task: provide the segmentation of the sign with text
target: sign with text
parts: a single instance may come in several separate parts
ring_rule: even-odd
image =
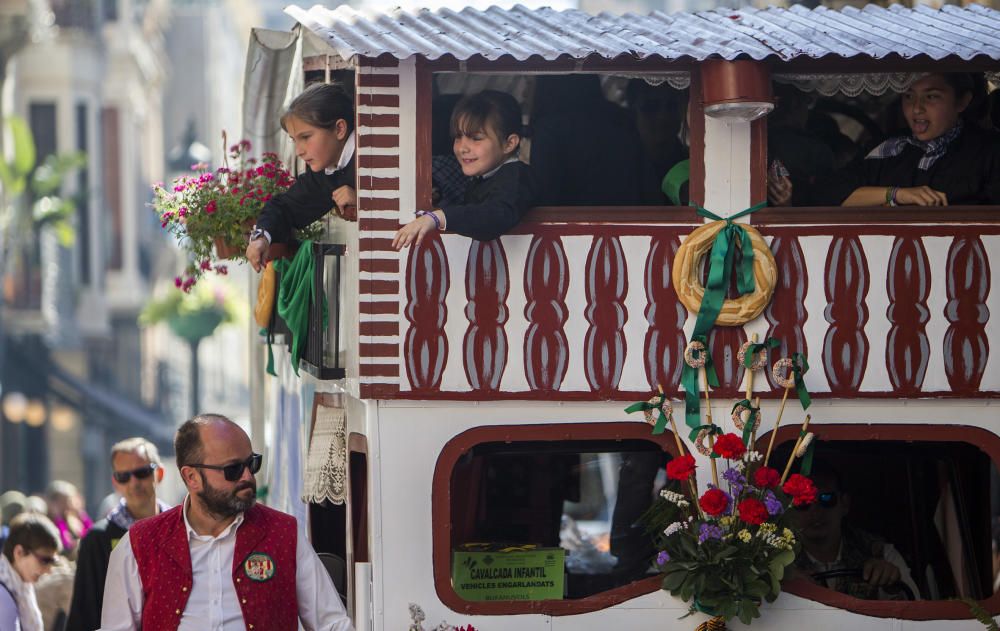
[[[532,546],[517,546],[510,548],[482,551],[454,550],[453,555],[452,582],[456,593],[466,601],[525,601],[563,599],[565,552],[562,548],[536,548]]]

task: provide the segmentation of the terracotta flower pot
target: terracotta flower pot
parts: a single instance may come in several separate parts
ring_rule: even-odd
[[[213,240],[217,259],[234,259],[244,254],[249,233],[252,229],[254,224],[254,219],[246,220],[242,224],[244,239],[241,244],[233,245],[228,243],[221,237],[217,237]]]

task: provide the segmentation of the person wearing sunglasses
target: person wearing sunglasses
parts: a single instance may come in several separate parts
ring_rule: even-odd
[[[105,589],[100,631],[204,630],[239,631],[247,630],[296,631],[300,622],[307,631],[353,631],[353,626],[322,562],[300,531],[294,517],[256,503],[256,474],[260,469],[263,457],[253,451],[250,439],[240,426],[220,414],[201,414],[184,423],[176,433],[174,445],[178,468],[188,493],[182,505],[136,523],[112,551]]]
[[[0,557],[0,629],[19,629],[23,631],[43,631],[42,614],[37,602],[34,584],[52,569],[57,559],[57,555],[61,549],[60,534],[53,522],[43,515],[34,513],[22,513],[11,520],[9,534],[3,544],[3,553]]]
[[[164,471],[157,446],[144,438],[134,437],[116,443],[111,450],[111,484],[121,500],[104,518],[96,522],[80,542],[72,599],[65,631],[92,631],[100,626],[105,580],[112,550],[136,521],[166,511],[170,506],[157,498],[157,487],[164,477]]]
[[[899,600],[919,598],[919,592],[906,562],[900,553],[892,544],[877,536],[851,525],[848,518],[852,497],[844,489],[839,473],[824,461],[816,460],[810,475],[817,488],[817,501],[812,504],[794,509],[794,521],[799,530],[802,549],[796,559],[796,569],[807,579],[839,592],[863,599],[874,600]]]

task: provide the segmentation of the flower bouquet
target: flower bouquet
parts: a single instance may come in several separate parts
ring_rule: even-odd
[[[183,275],[175,279],[176,286],[187,293],[202,275],[210,270],[224,275],[228,268],[215,260],[236,258],[242,259],[249,231],[265,203],[275,195],[286,190],[295,182],[275,153],[266,153],[258,160],[248,155],[252,144],[247,139],[230,146],[222,166],[213,171],[204,163],[192,164],[192,173],[175,178],[168,189],[161,182],[153,186],[154,200],[152,204],[163,228],[175,236],[182,248],[190,253],[190,261]],[[300,239],[316,238],[321,232],[321,224],[317,222],[298,233]]]
[[[642,518],[658,551],[655,562],[663,574],[662,588],[690,604],[690,614],[699,611],[714,616],[712,628],[724,628],[724,622],[736,618],[747,624],[760,615],[759,604],[776,600],[786,568],[794,562],[799,545],[789,525],[789,508],[808,505],[816,500],[816,489],[810,478],[798,473],[790,475],[794,459],[803,457],[802,472],[809,473],[814,435],[808,432],[810,417],[806,416],[784,471],[768,466],[789,390],[796,388],[805,408],[809,399],[800,375],[809,368],[804,356],[778,360],[772,374],[785,390],[767,451],[763,454],[753,449],[761,419],[759,398],[752,399],[752,373],[765,367],[767,350],[780,345],[773,339],[757,345],[756,337],[741,348],[738,358],[747,371],[746,397],[733,405],[732,422],[741,435],[725,432],[713,422],[708,388],[704,388],[706,407],[705,424],[701,426],[698,412],[686,420],[691,429],[690,438],[698,452],[709,459],[711,480],[699,497],[695,457],[685,448],[673,417],[673,407],[662,389],[648,401],[631,405],[626,412],[643,411],[647,422],[654,425],[653,434],[664,432],[669,422],[679,454],[666,465],[668,484]],[[705,376],[707,349],[694,341],[685,352],[685,362],[700,373],[702,383],[708,382]]]
[[[663,589],[691,604],[691,613],[699,611],[727,619],[738,618],[747,625],[759,615],[759,605],[763,599],[771,603],[778,595],[785,568],[795,560],[797,541],[787,522],[789,507],[811,504],[816,499],[816,489],[809,478],[795,473],[783,481],[780,471],[761,464],[762,454],[747,448],[740,436],[731,433],[719,436],[714,443],[712,456],[726,460],[721,485],[708,484],[708,489],[699,498],[694,495],[695,458],[689,454],[673,458],[666,467],[668,484],[642,519],[654,534],[658,552],[656,562],[663,574]]]

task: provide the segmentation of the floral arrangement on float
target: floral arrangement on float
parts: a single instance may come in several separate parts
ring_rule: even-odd
[[[769,351],[780,346],[780,341],[769,338],[760,344],[756,335],[742,346],[736,358],[745,369],[745,396],[730,408],[734,431],[726,431],[713,421],[710,387],[719,385],[707,337],[714,325],[741,325],[758,316],[769,301],[777,278],[773,257],[759,233],[748,225],[735,223],[733,219],[758,209],[760,205],[723,219],[699,207],[700,215],[716,220],[696,229],[677,251],[671,276],[684,304],[699,315],[685,352],[682,377],[689,442],[710,464],[705,489],[699,490],[697,460],[682,439],[673,415],[673,405],[662,389],[651,398],[626,408],[627,413],[642,411],[654,434],[662,434],[669,426],[676,441],[677,455],[666,465],[667,485],[643,517],[657,550],[655,562],[662,574],[662,588],[689,604],[689,615],[700,611],[713,617],[697,628],[720,630],[734,617],[747,625],[760,616],[760,604],[777,599],[786,568],[793,563],[800,545],[790,523],[789,509],[816,501],[816,489],[809,476],[815,437],[809,431],[810,416],[805,416],[794,449],[781,468],[770,459],[790,390],[795,389],[804,410],[811,402],[802,377],[809,368],[805,357],[797,353],[773,363],[773,381],[785,389],[766,451],[755,449],[761,421],[760,398],[753,395],[754,373],[767,367]],[[731,299],[725,297],[733,273],[741,296]],[[710,253],[708,281],[701,286],[702,258]],[[801,459],[800,473],[791,473],[794,460]]]
[[[182,275],[175,278],[175,286],[187,293],[204,274],[211,271],[225,276],[229,268],[222,261],[229,259],[243,260],[249,232],[265,203],[275,195],[288,189],[296,181],[275,153],[264,153],[259,160],[250,155],[251,143],[246,139],[229,146],[222,165],[213,171],[205,162],[191,165],[191,173],[175,178],[168,187],[161,183],[154,184],[152,206],[163,228],[175,237],[180,247],[189,254],[189,262]],[[298,239],[312,239],[320,235],[322,223],[317,222],[298,232]],[[228,143],[223,132],[223,147]]]

